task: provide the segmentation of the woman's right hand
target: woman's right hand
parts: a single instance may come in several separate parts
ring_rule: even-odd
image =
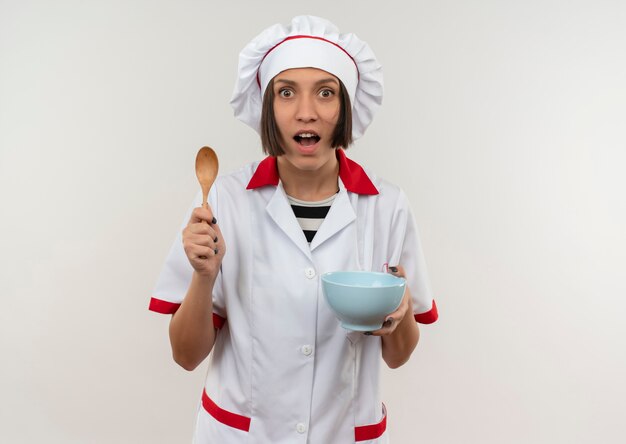
[[[216,279],[223,258],[226,250],[226,246],[219,227],[214,217],[210,208],[199,207],[194,209],[187,225],[183,231],[182,235],[184,250],[191,265],[198,274]]]

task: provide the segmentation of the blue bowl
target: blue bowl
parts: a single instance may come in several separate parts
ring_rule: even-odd
[[[381,328],[386,316],[398,308],[402,300],[405,288],[405,279],[397,277],[387,273],[360,271],[341,271],[325,273],[321,276],[322,288],[327,302],[340,321],[341,325],[347,329],[357,331],[373,331]]]

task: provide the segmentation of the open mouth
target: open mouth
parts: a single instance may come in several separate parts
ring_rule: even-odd
[[[293,138],[296,142],[302,146],[310,146],[314,145],[319,142],[320,138],[317,134],[310,132],[303,132],[296,134]]]

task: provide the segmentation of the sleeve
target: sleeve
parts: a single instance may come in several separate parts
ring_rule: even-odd
[[[392,249],[389,259],[389,265],[402,265],[405,269],[407,284],[410,289],[413,301],[414,317],[417,323],[430,324],[438,320],[438,310],[433,297],[427,272],[426,264],[417,227],[407,199],[404,192],[400,191],[394,212],[391,229],[392,237]]]
[[[184,251],[182,240],[182,232],[187,224],[193,209],[201,205],[202,199],[201,193],[199,193],[186,213],[180,228],[166,257],[152,294],[149,304],[149,310],[163,314],[174,314],[182,304],[192,278],[193,270]],[[215,328],[221,328],[226,319],[223,301],[221,297],[222,279],[221,273],[219,273],[214,287],[213,302],[213,319]],[[210,204],[217,218],[217,207],[214,203],[214,198]]]

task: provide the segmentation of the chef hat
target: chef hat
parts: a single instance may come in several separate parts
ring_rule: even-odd
[[[309,67],[322,69],[334,75],[342,81],[350,97],[352,108],[352,131],[353,139],[360,137],[371,122],[375,111],[382,102],[383,84],[382,68],[369,46],[352,34],[341,34],[335,25],[324,19],[312,16],[297,16],[286,26],[279,24],[271,26],[254,38],[241,52],[239,57],[238,78],[236,82],[231,102],[236,117],[259,132],[263,95],[268,84],[275,75],[287,69]]]

